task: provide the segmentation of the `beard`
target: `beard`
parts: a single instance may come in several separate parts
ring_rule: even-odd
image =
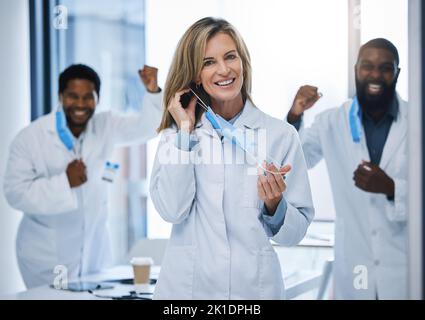
[[[359,81],[356,75],[356,86],[357,96],[359,103],[361,107],[364,112],[373,113],[385,111],[388,109],[395,96],[397,81],[397,77],[389,87],[384,81],[369,80]],[[381,94],[377,95],[371,95],[367,92],[367,88],[370,83],[378,84],[382,86],[383,89]]]

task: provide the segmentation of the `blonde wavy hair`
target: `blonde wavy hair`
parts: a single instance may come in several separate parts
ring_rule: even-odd
[[[243,83],[241,91],[243,101],[249,100],[252,102],[251,96],[252,76],[250,56],[245,43],[239,33],[230,23],[223,19],[207,17],[196,22],[184,33],[177,46],[165,84],[163,104],[163,114],[160,126],[157,130],[159,132],[172,126],[175,122],[173,118],[166,108],[177,92],[188,88],[191,84],[199,79],[203,65],[203,61],[207,42],[218,33],[224,33],[230,36],[236,44],[236,48],[242,62],[243,70]],[[196,107],[196,124],[200,119],[204,110]]]

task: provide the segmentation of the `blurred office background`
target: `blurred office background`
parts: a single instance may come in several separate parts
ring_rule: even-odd
[[[405,100],[409,99],[409,78],[415,77],[408,73],[416,68],[408,65],[412,37],[409,26],[414,5],[418,5],[418,1],[409,0],[262,0],[182,0],[178,1],[166,0],[0,0],[1,77],[0,94],[2,98],[0,109],[0,184],[4,172],[9,144],[18,131],[38,117],[55,109],[57,102],[57,79],[60,71],[73,63],[84,63],[93,67],[102,78],[99,111],[113,109],[125,112],[138,112],[145,91],[136,71],[146,64],[159,67],[159,85],[163,86],[174,50],[178,40],[189,25],[203,16],[217,16],[226,18],[238,28],[244,38],[251,53],[253,69],[253,98],[259,108],[275,117],[283,119],[299,86],[306,84],[317,85],[324,96],[305,118],[307,125],[312,122],[316,114],[326,109],[338,106],[354,93],[354,65],[360,44],[376,37],[389,38],[399,48],[401,73],[398,84],[398,91]],[[160,218],[153,206],[148,193],[149,177],[158,138],[145,145],[117,149],[113,160],[122,164],[119,178],[110,189],[109,227],[112,238],[114,263],[119,264],[127,262],[129,252],[141,239],[167,238],[172,227]],[[326,166],[322,161],[310,174],[316,217],[305,240],[297,248],[283,248],[276,246],[286,274],[295,274],[299,265],[305,266],[306,271],[321,272],[326,260],[333,256],[333,223],[335,215]],[[24,289],[15,258],[15,237],[21,214],[10,208],[0,193],[0,294],[14,292]]]

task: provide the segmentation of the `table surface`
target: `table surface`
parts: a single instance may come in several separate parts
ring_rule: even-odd
[[[131,265],[122,265],[111,268],[99,273],[82,277],[79,281],[96,282],[105,282],[112,281],[114,288],[112,289],[106,289],[96,290],[91,293],[87,292],[74,292],[67,290],[58,290],[48,286],[47,285],[10,295],[1,297],[1,299],[10,300],[85,300],[112,299],[112,297],[118,297],[127,295],[136,289],[134,285],[115,283],[114,280],[130,279],[133,278],[133,271]],[[142,291],[151,294],[141,294],[137,296],[151,299],[155,285],[142,285]],[[159,274],[160,268],[159,266],[153,266],[151,270],[151,279],[157,279]]]
[[[110,300],[114,297],[119,297],[126,296],[136,289],[135,285],[126,284],[122,284],[113,281],[133,278],[133,271],[131,265],[122,265],[111,268],[99,273],[82,277],[79,281],[96,282],[112,282],[114,288],[110,289],[106,289],[96,290],[92,293],[88,292],[74,292],[67,290],[58,290],[46,285],[9,295],[5,296],[0,296],[0,300]],[[320,273],[308,271],[308,272],[293,271],[284,275],[287,298],[291,299],[297,295],[299,286],[312,281],[320,281]],[[143,290],[143,294],[138,294],[138,298],[152,299],[152,294],[156,285],[143,285],[137,289]],[[151,279],[157,279],[160,271],[160,266],[153,266],[151,270]]]

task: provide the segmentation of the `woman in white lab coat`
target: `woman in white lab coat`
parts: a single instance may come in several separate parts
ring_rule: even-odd
[[[94,112],[97,101],[96,97],[101,83],[94,85],[98,78],[94,71],[85,66],[78,65],[68,68],[67,79],[59,86],[64,86],[60,93],[62,101],[69,98],[62,97],[69,92],[74,102],[65,102],[63,111],[53,112],[40,118],[21,131],[11,144],[8,164],[4,179],[4,190],[6,198],[12,207],[24,213],[18,232],[16,246],[19,267],[25,283],[28,288],[49,284],[60,284],[86,274],[96,272],[108,265],[111,255],[107,230],[107,195],[109,182],[102,178],[111,179],[105,173],[105,165],[110,159],[115,145],[142,142],[155,136],[155,130],[161,118],[159,94],[146,93],[141,114],[128,116],[109,112],[98,113],[86,119],[84,130],[78,139],[68,134],[68,140],[58,133],[71,128],[70,119],[66,120],[63,114],[64,107],[86,110],[90,104]],[[85,165],[85,174],[81,176],[81,182],[75,184],[68,171],[77,158]],[[77,96],[86,87],[97,87],[81,96]],[[73,141],[73,147],[68,148],[68,143]],[[75,89],[70,89],[71,83],[76,85]]]
[[[204,18],[192,25],[183,36],[178,45],[168,76],[164,94],[165,109],[161,125],[162,137],[158,149],[151,178],[151,196],[158,213],[167,221],[173,224],[171,238],[164,258],[155,292],[155,299],[279,299],[285,296],[281,270],[277,256],[270,242],[270,238],[284,245],[296,245],[304,236],[314,214],[306,165],[296,131],[287,124],[267,115],[255,107],[250,96],[251,86],[251,71],[249,53],[240,35],[228,22],[220,19]],[[233,124],[245,138],[254,137],[251,141],[260,151],[250,155],[216,131],[193,96],[186,109],[183,95],[191,91],[187,88],[195,82],[195,90],[208,102],[215,113]],[[259,165],[253,159],[269,160],[268,164]]]

